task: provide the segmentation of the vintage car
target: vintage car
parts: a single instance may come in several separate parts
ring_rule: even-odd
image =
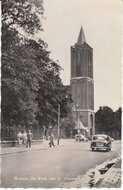
[[[80,134],[76,134],[75,136],[75,140],[78,141],[80,141],[87,142],[88,140],[84,135]]]
[[[102,150],[111,151],[112,145],[112,140],[110,136],[102,134],[96,134],[98,135],[94,135],[92,136],[91,147],[92,151],[97,150]]]

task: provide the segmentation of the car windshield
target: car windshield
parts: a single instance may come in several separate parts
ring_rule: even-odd
[[[93,140],[105,140],[107,138],[104,136],[95,136],[94,135]]]

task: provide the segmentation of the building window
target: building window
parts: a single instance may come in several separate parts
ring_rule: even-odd
[[[77,67],[77,71],[76,76],[81,76],[81,72],[80,68],[81,62],[81,53],[79,49],[77,52],[77,65],[76,65]]]

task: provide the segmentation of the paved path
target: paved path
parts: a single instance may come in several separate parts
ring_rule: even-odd
[[[9,147],[1,148],[0,154],[2,155],[9,154],[18,153],[32,151],[43,149],[49,148],[48,147],[48,141],[43,141],[45,142],[42,142],[38,144],[33,144],[31,148],[27,148],[23,145],[19,147],[20,146],[13,147]]]
[[[44,188],[59,187],[67,187],[67,182],[69,182],[70,187],[82,187],[83,184],[82,179],[83,176],[86,171],[94,166],[103,162],[108,159],[116,157],[120,154],[120,148],[121,150],[120,142],[114,142],[113,148],[111,152],[93,152],[89,150],[90,143],[80,143],[73,140],[61,140],[60,145],[53,148],[49,148],[47,140],[42,143],[37,145],[34,145],[30,148],[23,147],[19,147],[3,148],[1,154],[2,152],[2,169],[3,167],[2,177],[3,183],[5,187],[34,187],[32,188],[40,187]],[[49,181],[44,177],[49,175]],[[14,181],[12,180],[14,176]],[[25,179],[25,181],[22,180]]]

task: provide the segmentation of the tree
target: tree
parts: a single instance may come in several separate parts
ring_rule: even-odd
[[[108,132],[110,129],[112,124],[113,118],[113,110],[107,106],[103,106],[105,107],[100,107],[100,109],[96,112],[95,116],[96,120],[96,129],[98,129],[100,131],[104,131]]]
[[[48,127],[49,123],[53,125],[57,123],[58,113],[58,104],[60,104],[60,116],[61,118],[65,117],[68,112],[69,114],[70,108],[70,102],[72,101],[70,97],[67,97],[66,99],[66,90],[64,87],[60,78],[60,73],[61,67],[56,63],[52,60],[49,59],[49,62],[47,59],[47,69],[43,71],[44,80],[40,82],[40,86],[38,94],[38,99],[37,97],[39,108],[39,112],[37,116],[38,119],[40,124],[42,125],[46,125]]]
[[[37,106],[35,101],[38,82],[36,77],[38,73],[33,71],[37,71],[33,61],[30,62],[31,56],[27,55],[29,54],[29,47],[27,52],[27,46],[28,42],[27,38],[19,33],[19,31],[23,31],[28,34],[33,35],[38,31],[42,29],[40,16],[43,16],[43,1],[41,0],[33,1],[35,0],[3,0],[2,3],[2,69],[1,67],[2,75],[2,106],[1,104],[2,110],[2,121],[8,125],[10,125],[11,120],[16,124],[21,122],[27,123],[31,120],[34,120],[36,109],[37,111]]]
[[[121,135],[121,108],[120,108],[115,112],[110,108],[107,106],[103,106],[105,107],[100,107],[100,109],[96,112],[95,117],[95,122],[96,132],[99,133],[105,133],[110,135],[114,137],[115,138],[119,138]]]
[[[5,120],[9,126],[10,120],[13,120],[15,124],[16,123],[28,123],[29,121],[34,119],[34,113],[37,109],[37,106],[35,101],[36,95],[36,93],[38,86],[37,76],[38,74],[36,66],[30,56],[31,52],[29,54],[29,48],[27,48],[27,42],[23,41],[20,42],[22,43],[16,43],[17,39],[20,40],[16,34],[12,41],[11,48],[9,49],[2,49],[2,69],[1,67],[2,73],[2,106],[1,104],[2,110],[2,118],[5,123]],[[11,34],[14,31],[10,31]]]
[[[122,139],[121,138],[121,129],[122,131],[121,126],[121,119],[122,109],[120,108],[115,112],[114,113],[114,129],[117,134],[118,138]]]
[[[29,118],[33,118],[34,113],[37,108],[36,103],[34,103],[35,95],[34,91],[36,88],[36,84],[34,74],[32,69],[37,68],[30,61],[25,45],[27,38],[18,32],[23,31],[33,36],[37,31],[42,30],[41,20],[40,17],[43,16],[43,0],[3,0],[2,3],[2,69],[1,67],[2,75],[2,85],[1,89],[2,93],[2,120],[9,125],[10,120],[16,123],[21,122],[18,120],[23,120],[26,116],[29,120]]]
[[[71,135],[72,132],[72,135],[74,135],[74,131],[73,131],[75,127],[76,123],[74,115],[71,110],[67,115],[67,116],[62,119],[61,122],[61,129],[66,136],[66,137],[70,137]]]
[[[11,28],[11,29],[15,28],[22,29],[27,33],[32,34],[36,34],[34,33],[42,29],[40,16],[43,16],[44,9],[43,8],[43,1],[41,0],[5,0],[3,1],[2,2],[2,26],[6,25],[7,28]]]
[[[42,125],[52,123],[56,123],[57,117],[57,107],[59,103],[61,106],[61,117],[64,117],[70,110],[70,106],[69,106],[71,99],[65,97],[65,90],[61,80],[60,75],[61,68],[58,62],[55,61],[50,58],[50,52],[46,50],[47,45],[42,39],[35,40],[34,36],[37,31],[42,29],[40,19],[40,15],[43,16],[43,8],[41,0],[33,1],[35,0],[14,0],[16,1],[9,0],[5,0],[2,4],[2,69],[1,67],[2,75],[2,115],[2,126],[8,125],[12,122],[17,125],[22,124],[29,125],[29,123],[37,123],[37,121]],[[26,38],[26,33],[33,36]],[[21,34],[19,33],[21,30]],[[22,29],[24,32],[23,34]]]

